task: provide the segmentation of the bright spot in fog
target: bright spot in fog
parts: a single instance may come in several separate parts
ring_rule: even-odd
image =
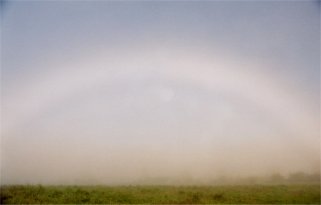
[[[164,102],[168,102],[172,101],[175,96],[175,93],[173,89],[169,87],[161,87],[159,90],[159,96],[160,100]]]

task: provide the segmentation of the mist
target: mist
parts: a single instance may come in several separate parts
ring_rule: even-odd
[[[238,183],[255,176],[262,182],[272,176],[282,176],[285,181],[296,173],[311,175],[320,173],[320,10],[316,2],[305,2],[86,2],[7,2],[2,19],[1,140],[1,184],[96,184],[115,185],[150,184],[214,184],[224,177],[230,183]]]

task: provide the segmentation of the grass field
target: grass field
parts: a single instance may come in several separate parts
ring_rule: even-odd
[[[94,204],[106,203],[131,204],[204,204],[214,203],[269,204],[320,204],[320,185],[267,185],[211,186],[111,186],[47,186],[36,185],[32,186],[1,186],[1,204],[31,204],[50,203],[69,204],[67,203],[77,204],[81,203]]]

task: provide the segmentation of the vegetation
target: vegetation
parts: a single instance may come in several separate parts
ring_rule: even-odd
[[[32,204],[49,203],[53,204],[57,203],[62,204],[110,204],[114,203],[123,204],[193,204],[225,203],[260,204],[320,204],[320,184],[295,185],[245,185],[205,186],[111,186],[45,186],[39,185],[17,186],[1,186],[1,204]]]

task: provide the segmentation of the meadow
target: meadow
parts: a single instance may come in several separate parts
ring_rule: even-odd
[[[295,185],[232,185],[210,186],[53,186],[31,185],[19,185],[1,186],[1,204],[320,204],[320,184]]]

